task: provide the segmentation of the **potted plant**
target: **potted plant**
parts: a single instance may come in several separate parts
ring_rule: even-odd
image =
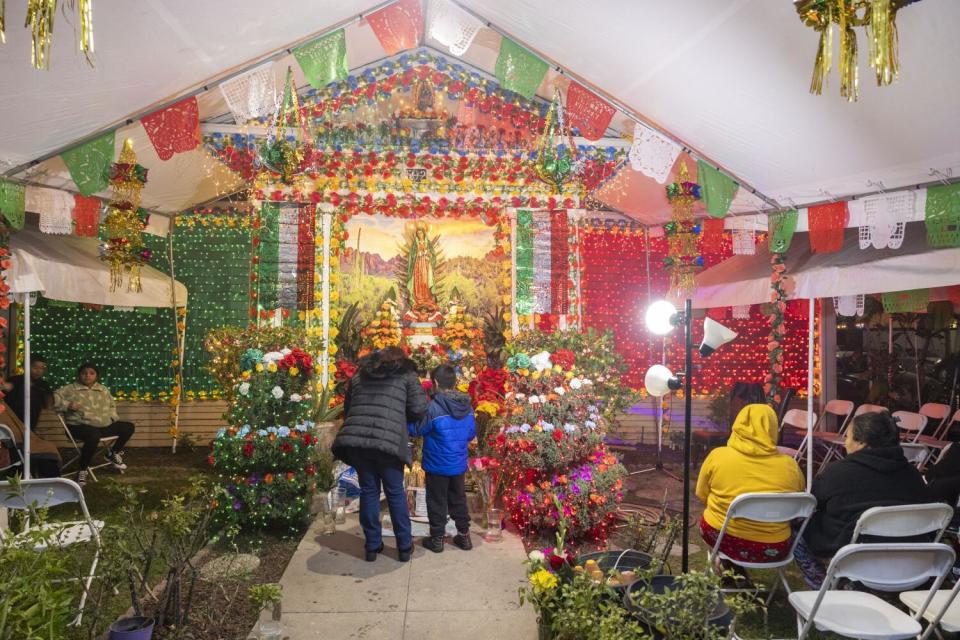
[[[675,576],[664,575],[647,577],[636,581],[628,588],[623,598],[624,607],[638,620],[653,637],[677,640],[722,640],[728,637],[735,615],[755,611],[759,606],[756,594],[742,593],[724,596],[721,592],[720,583],[721,578],[713,574],[696,571]]]

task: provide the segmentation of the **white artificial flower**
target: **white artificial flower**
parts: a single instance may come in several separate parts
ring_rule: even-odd
[[[531,365],[536,371],[541,372],[552,367],[552,363],[550,361],[550,352],[544,351],[530,357]]]
[[[539,397],[541,403],[545,403],[547,402],[547,398],[546,395],[541,394]]]
[[[242,382],[239,386],[238,390],[241,395],[246,395],[249,393],[250,387],[250,383],[246,382]]]
[[[556,387],[553,392],[557,394],[557,395],[562,396],[565,394],[565,390],[561,387]]]
[[[299,402],[303,399],[301,395],[296,393],[294,393],[289,396],[289,400],[292,402]]]
[[[276,362],[280,360],[284,357],[282,353],[274,351],[276,352],[269,352],[263,355],[262,360],[263,364],[268,364],[272,362]]]
[[[270,391],[274,398],[278,400],[282,398],[284,394],[283,390],[280,386],[276,386]]]
[[[575,390],[579,390],[583,384],[579,378],[574,378],[569,381],[569,385],[571,389]]]
[[[529,404],[533,405],[541,403],[540,402],[540,397],[536,395],[534,395],[529,398]]]
[[[589,379],[585,378],[582,381],[582,382],[584,386],[590,386],[594,383]]]
[[[525,399],[526,397],[526,395],[522,393],[517,393],[515,396],[516,400],[521,401]]]
[[[543,552],[534,548],[528,555],[529,560],[533,562],[542,562],[545,560],[545,556]]]
[[[284,356],[288,355],[293,352],[288,348],[285,348],[280,351],[280,353]]]

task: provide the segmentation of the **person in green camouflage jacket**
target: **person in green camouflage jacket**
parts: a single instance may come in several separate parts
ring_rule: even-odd
[[[91,460],[96,452],[101,438],[117,436],[117,440],[105,454],[108,461],[116,469],[122,471],[128,467],[123,461],[123,452],[124,446],[134,434],[135,428],[133,423],[119,420],[114,400],[109,390],[99,382],[99,373],[94,364],[84,363],[78,368],[78,381],[64,386],[57,390],[54,395],[54,408],[61,413],[73,438],[83,442],[79,464],[78,483],[83,485],[86,481]]]

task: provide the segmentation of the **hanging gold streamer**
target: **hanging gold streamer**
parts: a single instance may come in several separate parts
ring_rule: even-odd
[[[898,35],[896,25],[897,11],[911,0],[796,0],[796,9],[802,21],[819,33],[819,40],[810,87],[810,93],[820,95],[831,71],[833,60],[833,37],[834,25],[838,26],[840,43],[837,57],[841,95],[851,102],[859,98],[858,47],[855,27],[866,27],[869,45],[869,64],[874,69],[878,86],[890,85],[899,76],[898,48]]]
[[[821,96],[823,86],[826,82],[829,75],[832,64],[833,20],[833,5],[827,5],[823,16],[817,19],[817,30],[821,33],[809,92]]]
[[[878,86],[890,85],[899,76],[898,49],[898,35],[896,25],[896,10],[893,6],[891,0],[872,0],[870,11],[869,36],[870,54],[870,65],[874,68]]]
[[[841,81],[840,94],[850,102],[857,101],[859,94],[857,48],[857,41],[856,34],[849,20],[852,16],[845,10],[841,10],[839,14],[840,46],[838,65]]]
[[[28,0],[25,27],[30,28],[32,37],[31,60],[33,67],[40,70],[49,69],[49,53],[53,29],[53,22],[57,4],[57,0]]]
[[[92,5],[94,0],[78,0],[78,6],[80,30],[79,46],[88,63],[93,66],[91,55],[94,51],[93,22]]]

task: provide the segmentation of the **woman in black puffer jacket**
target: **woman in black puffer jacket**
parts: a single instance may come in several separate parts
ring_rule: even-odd
[[[348,384],[344,405],[345,420],[332,446],[334,456],[357,469],[360,488],[360,523],[365,535],[366,561],[374,561],[383,548],[380,514],[380,498],[381,484],[386,498],[397,541],[399,561],[408,561],[412,551],[411,526],[403,483],[403,467],[412,463],[407,424],[418,421],[426,412],[428,401],[412,362],[399,347],[388,347],[362,358],[357,372]]]

